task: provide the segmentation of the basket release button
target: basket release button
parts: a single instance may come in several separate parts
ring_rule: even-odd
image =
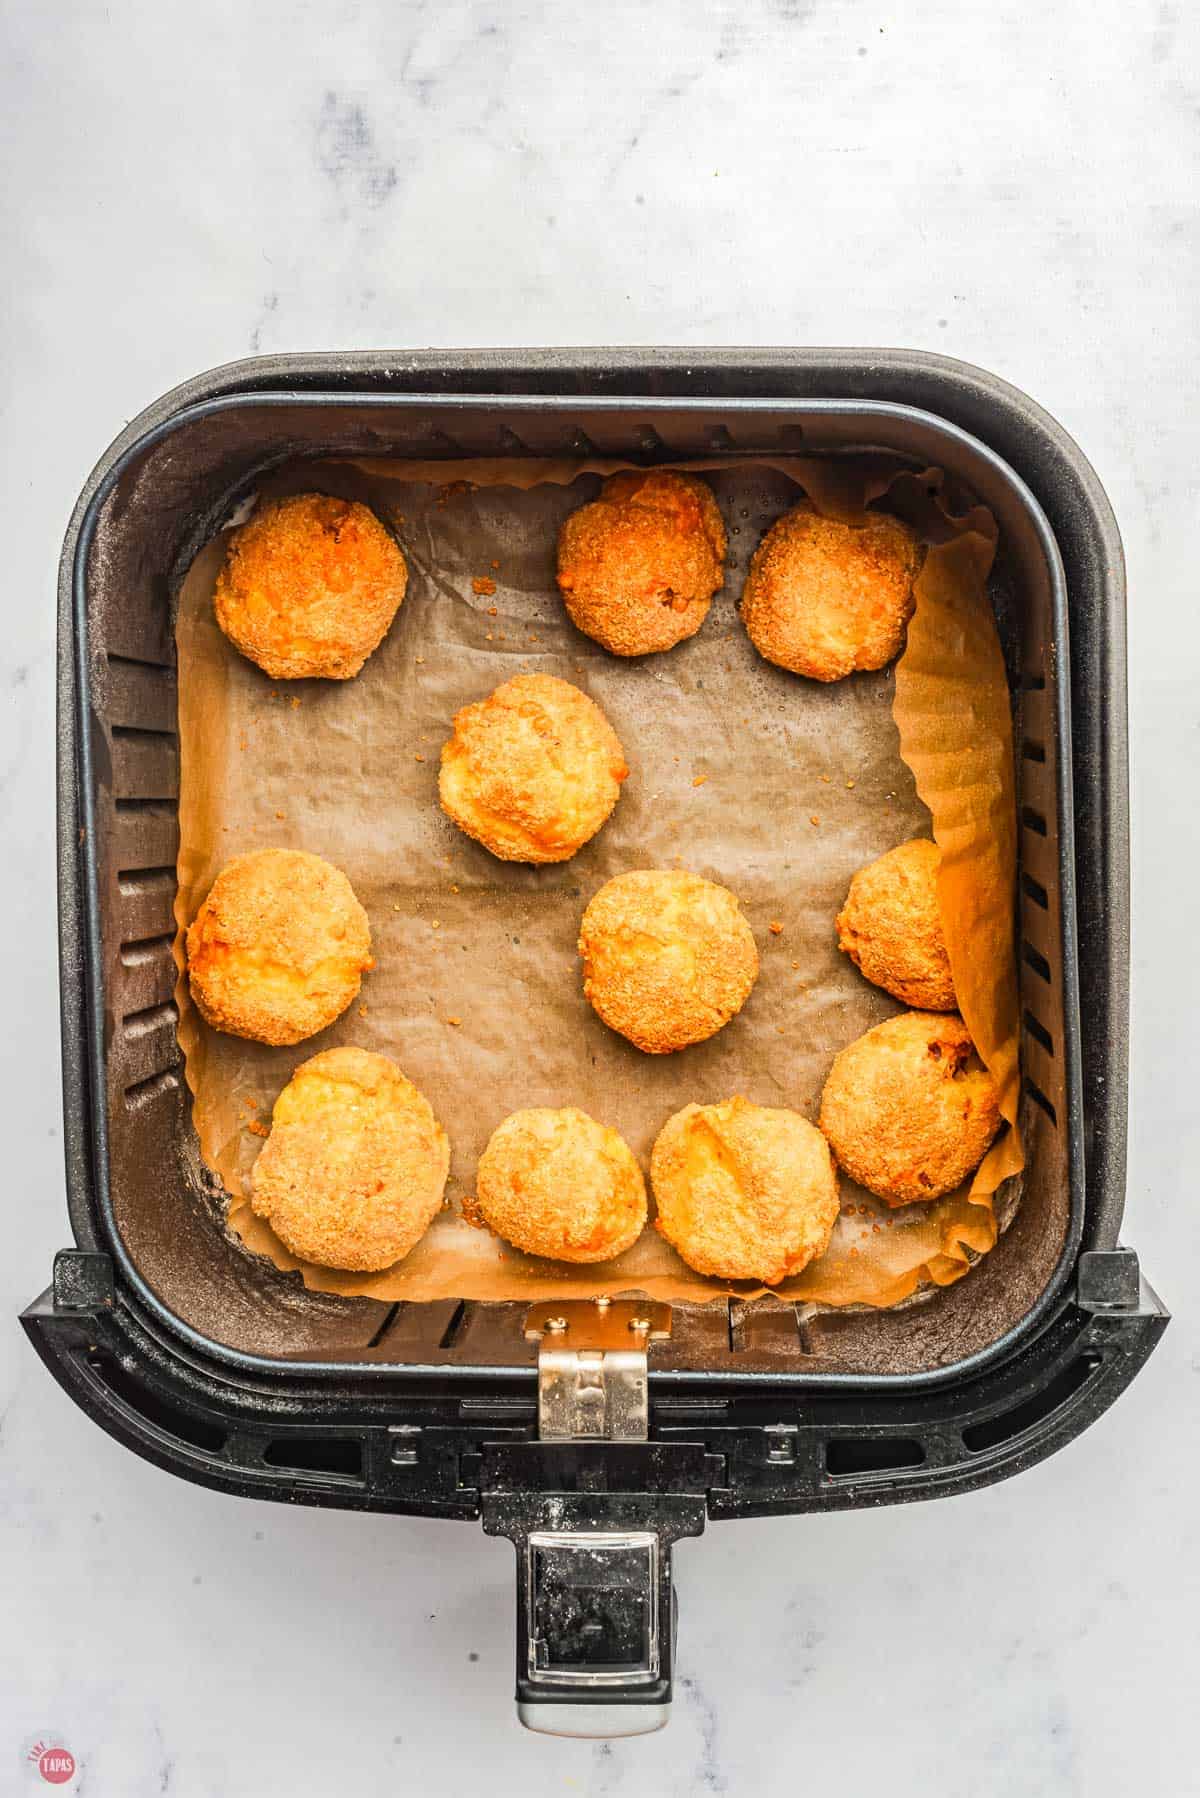
[[[658,1610],[659,1574],[659,1540],[653,1532],[537,1532],[528,1537],[529,1678],[538,1682],[588,1686],[656,1680],[660,1669]]]

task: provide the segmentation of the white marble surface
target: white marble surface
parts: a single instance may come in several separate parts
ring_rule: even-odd
[[[849,1794],[1080,1795],[1197,1790],[1186,1725],[1194,1707],[1198,1449],[1196,1020],[1200,997],[1188,895],[1199,876],[1195,434],[1200,358],[1200,17],[1181,0],[1063,0],[1051,11],[1015,0],[880,7],[861,0],[591,6],[113,0],[108,6],[7,0],[0,112],[5,154],[2,413],[6,624],[0,648],[4,1122],[9,1144],[0,1336],[0,1791],[26,1791],[20,1745],[43,1727],[62,1732],[81,1765],[73,1790],[104,1798],[439,1790],[456,1793],[786,1793],[813,1782]],[[63,524],[88,467],[129,415],[190,372],[262,349],[608,342],[708,344],[877,343],[932,347],[990,366],[1040,398],[1084,444],[1114,500],[1129,553],[1136,932],[1128,1237],[1179,1316],[1132,1392],[1072,1449],[1017,1481],[967,1499],[876,1513],[719,1526],[680,1552],[682,1678],[675,1722],[663,1736],[613,1747],[541,1741],[519,1731],[510,1708],[511,1551],[467,1527],[251,1505],[169,1480],[94,1429],[43,1372],[13,1323],[66,1238],[61,1176],[52,821],[54,570]]]

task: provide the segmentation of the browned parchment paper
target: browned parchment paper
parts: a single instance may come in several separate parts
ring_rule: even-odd
[[[984,511],[955,519],[940,501],[937,471],[913,477],[882,458],[702,463],[731,531],[728,579],[699,635],[667,654],[633,662],[611,657],[569,625],[553,579],[557,527],[618,463],[309,464],[273,475],[264,492],[320,489],[366,500],[395,525],[411,564],[408,594],[390,635],[355,681],[272,683],[222,638],[210,604],[223,538],[199,555],[182,590],[177,625],[182,776],[178,916],[181,933],[228,857],[269,843],[314,850],[345,869],[371,918],[376,963],[358,1004],[325,1033],[293,1048],[273,1049],[208,1030],[179,984],[180,1032],[201,1152],[232,1194],[229,1225],[248,1246],[322,1290],[394,1299],[519,1299],[639,1290],[675,1302],[720,1298],[727,1288],[692,1273],[652,1228],[620,1259],[580,1268],[526,1258],[462,1216],[479,1154],[498,1121],[519,1106],[576,1104],[622,1132],[644,1165],[660,1125],[681,1105],[742,1095],[814,1116],[831,1058],[856,1035],[900,1008],[864,981],[835,945],[834,921],[853,871],[894,844],[932,829],[947,855],[942,890],[951,957],[967,1023],[1005,1087],[1005,1117],[1016,1120],[1016,1007],[1011,918],[1015,854],[1011,728],[1003,667],[985,586],[995,529]],[[248,1178],[275,1098],[297,1065],[319,1049],[348,1041],[392,1054],[429,1098],[453,1142],[447,1206],[408,1259],[378,1276],[345,1275],[295,1261],[247,1204]],[[618,730],[632,771],[612,820],[570,863],[538,869],[499,862],[453,827],[437,806],[438,755],[456,709],[522,669],[556,673],[588,690]],[[878,496],[917,523],[931,542],[905,656],[895,669],[823,686],[770,667],[754,652],[735,614],[746,568],[760,536],[804,489],[822,510],[852,518]],[[583,998],[575,938],[588,897],[615,872],[652,865],[685,866],[737,890],[759,942],[763,971],[743,1012],[714,1039],[671,1057],[646,1057],[601,1024]],[[812,1303],[887,1305],[960,1276],[997,1236],[993,1192],[1022,1162],[1011,1131],[965,1189],[936,1204],[893,1212],[848,1181],[830,1252],[779,1292]]]

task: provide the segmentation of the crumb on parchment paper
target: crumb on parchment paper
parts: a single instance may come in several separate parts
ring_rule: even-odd
[[[770,921],[768,928],[773,935],[777,936],[781,934],[784,927],[782,921],[775,919]]]
[[[496,582],[489,576],[482,576],[472,578],[472,588],[475,594],[483,596],[492,596],[496,591]]]

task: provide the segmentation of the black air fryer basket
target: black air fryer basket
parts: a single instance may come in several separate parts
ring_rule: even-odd
[[[675,1650],[671,1544],[715,1519],[890,1503],[971,1489],[1050,1455],[1110,1405],[1152,1351],[1167,1317],[1119,1236],[1124,1194],[1127,1067],[1128,875],[1123,563],[1116,523],[1093,471],[1061,428],[1022,394],[972,367],[912,352],[808,351],[429,352],[268,358],[233,365],[189,382],[144,412],[107,451],[80,497],[62,553],[59,643],[59,857],[67,1199],[74,1245],[57,1255],[52,1286],[23,1315],[29,1337],[61,1385],[110,1433],[167,1470],[240,1495],[469,1520],[513,1540],[517,1554],[517,1699],[525,1722],[558,1733],[617,1734],[655,1727],[667,1717]],[[317,1294],[248,1254],[223,1232],[219,1196],[197,1153],[175,1029],[173,945],[178,785],[173,609],[181,573],[269,467],[324,456],[616,455],[642,461],[869,447],[939,466],[992,509],[1002,532],[993,591],[1010,666],[1018,750],[1023,1101],[1028,1164],[1021,1207],[995,1248],[965,1279],[912,1308],[806,1316],[774,1301],[726,1306],[387,1304]]]

